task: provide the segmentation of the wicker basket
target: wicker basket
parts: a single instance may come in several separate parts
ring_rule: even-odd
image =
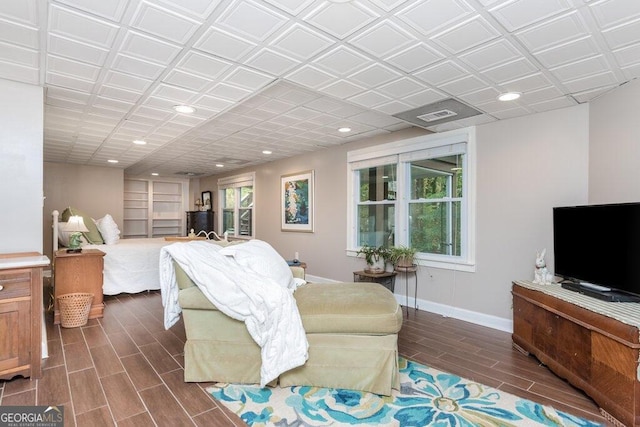
[[[89,314],[91,307],[94,294],[90,293],[71,293],[69,294],[60,295],[57,299],[60,315],[61,326],[65,328],[71,328],[83,326],[87,323]]]

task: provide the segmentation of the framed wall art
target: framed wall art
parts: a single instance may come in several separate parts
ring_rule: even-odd
[[[280,189],[281,195],[281,231],[313,232],[314,208],[314,170],[282,176]]]
[[[202,197],[202,202],[203,210],[208,210],[206,211],[212,210],[212,192],[210,191],[205,191],[201,193]]]

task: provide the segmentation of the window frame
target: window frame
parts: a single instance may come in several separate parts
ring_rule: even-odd
[[[410,187],[410,162],[415,160],[455,154],[460,154],[463,146],[464,160],[463,187],[464,191],[461,212],[461,228],[462,244],[460,256],[420,253],[416,254],[415,261],[418,265],[423,266],[470,272],[474,272],[476,265],[475,253],[476,235],[476,127],[468,127],[436,134],[426,135],[351,151],[347,153],[348,170],[347,185],[347,256],[357,256],[358,247],[358,225],[357,210],[359,202],[359,170],[392,163],[397,164],[397,191],[394,228],[395,246],[408,245],[408,211],[411,200]]]
[[[229,236],[239,239],[255,239],[256,231],[255,227],[256,221],[255,215],[256,211],[256,195],[255,172],[246,173],[218,179],[218,207],[219,211],[218,220],[218,229],[223,234],[224,218],[225,189],[234,188],[236,192],[234,211],[234,234]],[[239,219],[240,221],[239,210],[251,210],[251,235],[246,236],[238,234],[240,228]],[[241,188],[250,186],[253,188],[253,204],[250,208],[240,206],[241,200],[240,194]]]

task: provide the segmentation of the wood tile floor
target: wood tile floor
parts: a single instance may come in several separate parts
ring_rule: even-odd
[[[159,292],[106,297],[104,318],[90,320],[85,327],[67,329],[52,325],[52,315],[47,315],[49,358],[45,360],[42,378],[35,380],[16,378],[10,381],[0,381],[0,405],[64,405],[66,426],[233,426],[244,425],[234,414],[230,414],[204,391],[208,384],[183,383],[183,344],[185,340],[184,327],[180,322],[168,331],[163,328],[163,312]],[[589,398],[554,375],[534,358],[525,356],[511,348],[510,334],[425,312],[410,309],[400,334],[399,345],[400,353],[408,358],[538,402],[553,405],[556,409],[602,422],[596,406]]]

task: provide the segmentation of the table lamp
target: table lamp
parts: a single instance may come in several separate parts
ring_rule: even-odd
[[[64,231],[70,232],[69,241],[69,246],[67,250],[68,253],[78,253],[82,251],[81,242],[82,232],[87,232],[89,231],[85,225],[82,216],[71,216],[64,227],[63,226]]]

